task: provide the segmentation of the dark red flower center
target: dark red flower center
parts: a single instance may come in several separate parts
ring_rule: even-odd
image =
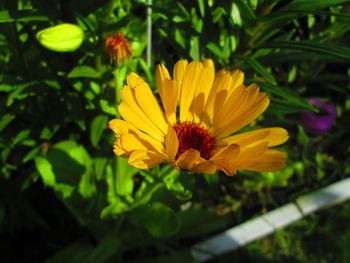
[[[179,146],[178,151],[176,155],[176,159],[184,152],[190,149],[194,149],[200,152],[200,156],[205,159],[210,159],[214,155],[215,151],[215,140],[210,133],[199,125],[195,123],[185,122],[181,123],[177,123],[174,127],[176,133],[179,141]]]

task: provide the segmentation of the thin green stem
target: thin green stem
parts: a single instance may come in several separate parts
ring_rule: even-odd
[[[120,84],[120,69],[117,67],[116,67],[113,72],[115,85],[115,101],[117,106],[119,103],[120,98],[119,97],[119,91],[121,88],[119,82]]]
[[[95,59],[95,65],[96,71],[97,73],[101,73],[102,58],[101,54],[96,54]]]
[[[165,167],[160,171],[159,178],[162,180],[171,172],[175,169],[170,165],[168,165]],[[180,172],[181,174],[181,171]]]

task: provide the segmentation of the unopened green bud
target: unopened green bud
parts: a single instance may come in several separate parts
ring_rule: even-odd
[[[74,51],[79,48],[82,43],[84,39],[84,32],[78,25],[65,23],[47,28],[40,31],[35,36],[42,46],[53,51],[60,52],[69,52]]]

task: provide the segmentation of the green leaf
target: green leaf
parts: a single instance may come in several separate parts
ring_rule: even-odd
[[[236,47],[235,46],[235,37],[233,36],[229,37],[231,38],[226,38],[223,48],[222,55],[223,53],[223,58],[225,59],[229,57],[231,49],[230,51],[230,41],[233,47],[232,51],[233,50],[234,51]]]
[[[94,167],[96,178],[97,180],[101,180],[104,176],[106,168],[106,167],[108,160],[106,157],[97,157],[95,158],[94,159]]]
[[[274,41],[266,43],[263,47],[268,48],[293,49],[309,51],[318,53],[325,54],[344,59],[350,59],[350,49],[346,46],[337,44],[329,43],[321,43],[316,41],[312,41],[306,40],[304,41]]]
[[[269,82],[273,84],[276,84],[276,80],[275,79],[272,75],[272,74],[267,71],[266,67],[265,67],[258,62],[258,61],[253,58],[243,57],[237,57],[240,59],[244,61],[250,65],[251,67],[255,69],[257,73],[258,73],[263,77]]]
[[[180,227],[180,221],[174,211],[170,207],[158,202],[154,202],[140,207],[133,212],[133,216],[137,222],[143,224],[150,233],[151,234],[156,237],[164,237],[171,236],[175,234],[179,231]]]
[[[190,53],[189,53],[191,58],[196,61],[200,60],[200,52],[199,48],[200,44],[199,42],[199,38],[197,37],[192,36],[190,40]]]
[[[103,99],[102,98],[99,102],[100,104],[100,108],[101,106],[102,111],[108,114],[116,116],[117,114],[117,112],[116,107],[112,106],[110,106],[108,101]]]
[[[98,95],[98,93],[99,95],[101,91],[100,90],[100,85],[97,83],[93,81],[90,81],[89,85],[94,94]]]
[[[183,13],[184,15],[187,19],[187,20],[191,20],[190,19],[191,16],[187,9],[181,2],[177,2],[177,4]]]
[[[37,82],[27,82],[29,83],[19,84],[21,85],[16,85],[15,89],[10,93],[7,99],[6,105],[7,107],[12,105],[15,99],[21,99],[25,98],[29,95],[33,95],[36,93],[32,93],[26,89],[34,86],[40,84]],[[25,91],[27,92],[24,92]]]
[[[105,171],[106,176],[107,190],[107,199],[109,203],[114,204],[118,198],[119,201],[119,199],[116,193],[115,180],[115,174],[113,168],[114,167],[110,164],[109,163],[106,167],[106,173]]]
[[[299,11],[299,10],[303,11],[308,10],[308,11],[320,9],[324,9],[328,7],[350,2],[347,0],[324,0],[320,1],[310,0],[294,0],[282,8],[279,9],[279,11]]]
[[[31,130],[29,129],[25,129],[21,131],[20,131],[14,139],[13,141],[13,145],[15,145],[26,139],[27,139],[31,132]]]
[[[130,210],[131,208],[130,204],[121,200],[121,199],[116,197],[113,203],[112,203],[107,206],[102,210],[100,215],[101,219],[106,219],[112,216],[118,215],[126,212]]]
[[[153,75],[150,69],[150,68],[147,64],[147,63],[144,59],[140,58],[139,59],[138,61],[140,66],[141,66],[143,70],[146,75],[147,79],[149,82],[153,82]]]
[[[338,17],[344,20],[349,20],[350,16],[345,13],[340,13],[330,12],[319,10],[309,10],[305,9],[299,10],[289,10],[281,9],[266,15],[258,18],[260,26],[264,29],[265,33],[262,37],[271,36],[272,31],[280,32],[280,25],[284,23],[288,23],[289,21],[310,15],[315,16],[319,16]],[[319,3],[315,1],[318,7]]]
[[[1,11],[0,12],[0,23],[13,22],[17,21],[18,22],[22,22],[41,21],[49,21],[49,18],[45,16],[40,15],[34,12],[26,10],[20,11],[12,11],[10,15],[10,12],[7,10],[3,10]]]
[[[239,27],[243,26],[242,25],[242,20],[240,12],[236,3],[232,3],[230,15],[232,20],[233,24],[237,25]]]
[[[108,202],[114,205],[119,202],[121,197],[125,198],[129,198],[133,192],[134,186],[133,176],[137,173],[138,170],[127,163],[128,159],[121,157],[116,157],[112,159],[112,164],[107,165],[106,170],[106,181],[108,189],[107,196]],[[111,210],[116,210],[114,208]],[[121,209],[123,209],[124,205]],[[116,208],[118,210],[120,208]]]
[[[82,145],[78,145],[75,141],[61,141],[53,146],[47,153],[47,159],[51,162],[53,171],[56,176],[57,183],[61,183],[75,187],[83,197],[87,198],[92,196],[96,191],[96,187],[94,181],[92,162],[91,158],[88,153]]]
[[[211,42],[209,43],[205,46],[217,56],[220,58],[225,58],[224,53],[223,55],[222,49],[215,44],[216,43]]]
[[[8,114],[3,115],[0,121],[0,133],[15,117],[15,115],[7,113]]]
[[[6,163],[8,157],[12,149],[13,148],[8,147],[10,148],[6,148],[1,151],[1,159],[3,163]]]
[[[175,39],[176,43],[177,43],[183,48],[187,47],[186,46],[186,42],[181,30],[177,28],[176,30],[175,28]]]
[[[202,34],[203,26],[203,20],[197,16],[197,14],[194,8],[193,10],[192,8],[191,13],[191,18],[192,26],[195,31],[200,34],[201,32]]]
[[[178,199],[182,200],[186,200],[191,198],[192,197],[192,193],[182,185],[183,184],[179,181],[180,177],[179,179],[180,176],[177,170],[173,169],[170,173],[163,177],[163,180],[165,184],[167,189],[173,193]]]
[[[0,84],[0,92],[9,92],[15,89],[15,86],[7,84]]]
[[[40,153],[40,147],[37,147],[33,149],[28,153],[27,153],[23,159],[23,163],[25,163],[31,160]]]
[[[45,158],[40,156],[37,156],[34,158],[36,167],[40,174],[43,181],[45,185],[53,187],[55,185],[56,181],[55,175],[53,171],[51,163]]]
[[[239,12],[244,21],[249,22],[256,19],[256,17],[252,9],[244,2],[240,0],[235,0],[234,2],[237,6],[239,10]]]
[[[103,7],[104,6],[106,6],[109,1],[110,0],[98,0],[100,1],[92,0],[75,0],[70,3],[70,7],[75,11],[87,17],[88,15],[92,13],[96,10]]]
[[[132,204],[132,208],[135,208],[143,204],[146,204],[151,198],[154,193],[159,189],[164,186],[164,183],[161,182],[157,183],[149,183],[145,181],[141,184],[141,185],[136,194],[134,202]]]
[[[274,102],[279,102],[288,104],[290,106],[294,106],[292,105],[299,107],[299,111],[305,110],[317,112],[317,108],[309,104],[307,100],[306,99],[301,97],[297,94],[289,89],[290,88],[284,87],[285,88],[276,85],[272,85],[267,83],[258,83],[258,85],[268,92],[279,96],[284,99],[282,100],[274,99]]]
[[[298,127],[297,141],[299,145],[303,145],[305,148],[308,144],[310,139],[309,138],[305,132],[301,125],[296,126]]]
[[[93,248],[91,244],[79,242],[75,242],[77,243],[73,243],[62,249],[58,252],[52,257],[46,260],[45,263],[63,263],[61,262],[70,263],[79,263],[84,262],[89,253]]]
[[[89,254],[87,258],[84,259],[84,262],[89,263],[103,263],[105,262],[115,254],[118,249],[120,245],[120,240],[114,236],[108,235],[103,238],[103,239],[95,249]]]
[[[198,4],[198,5],[202,19],[205,15],[205,5],[204,0],[197,0]]]
[[[285,50],[282,52],[278,52],[265,55],[266,56],[259,57],[259,61],[265,65],[278,66],[287,62],[290,64],[311,60],[326,61],[334,61],[339,62],[343,60],[338,57],[331,56],[329,55],[323,54],[307,51],[289,52]]]
[[[99,148],[97,147],[103,132],[106,129],[107,125],[108,117],[105,115],[97,115],[93,120],[91,125],[90,136],[90,140],[92,144],[95,148]]]
[[[60,183],[56,183],[55,187],[54,185],[54,190],[60,194],[61,198],[66,199],[71,197],[75,188],[74,186],[69,185]]]
[[[82,78],[80,77],[87,78],[100,78],[101,75],[93,68],[89,66],[83,65],[79,65],[75,67],[74,67],[68,75],[68,78]]]
[[[280,171],[272,172],[265,172],[260,174],[259,183],[264,184],[264,186],[281,187],[285,187],[288,185],[288,181],[290,177],[294,174],[294,167],[290,166]]]
[[[284,104],[272,102],[269,106],[266,112],[268,114],[283,115],[288,114],[299,113],[303,111],[305,111],[305,109],[304,109],[299,106],[293,105],[286,103],[282,103]]]
[[[123,196],[127,195],[132,194],[134,185],[133,178],[133,176],[139,171],[136,168],[128,164],[128,159],[123,157],[117,157],[115,158],[116,166],[116,178],[115,182],[116,192],[119,195]]]

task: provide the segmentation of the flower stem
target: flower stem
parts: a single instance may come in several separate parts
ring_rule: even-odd
[[[95,65],[96,71],[97,73],[101,73],[102,59],[102,58],[101,54],[96,54],[95,57]]]
[[[120,70],[117,66],[113,71],[115,86],[115,101],[117,106],[119,103],[120,98],[119,97],[119,90],[121,89],[120,84]]]

